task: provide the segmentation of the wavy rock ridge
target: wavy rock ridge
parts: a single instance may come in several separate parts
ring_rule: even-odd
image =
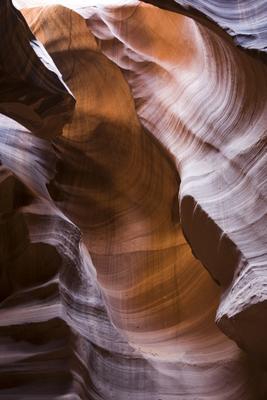
[[[154,5],[184,14],[194,18],[211,28],[217,30],[216,24],[227,31],[227,33],[234,37],[236,43],[241,46],[259,51],[266,52],[267,34],[267,23],[266,19],[267,5],[264,0],[259,0],[256,3],[250,0],[239,2],[235,0],[224,2],[217,0],[210,2],[203,0],[169,0],[165,1],[159,0],[144,0],[145,2],[154,4]]]
[[[1,197],[2,251],[1,280],[1,344],[5,356],[1,362],[0,398],[7,399],[160,399],[228,399],[265,399],[264,368],[266,361],[266,195],[265,191],[266,67],[261,60],[237,48],[224,35],[183,15],[136,2],[126,7],[82,8],[83,17],[64,7],[56,6],[24,10],[23,14],[32,31],[52,58],[66,85],[66,100],[73,102],[70,92],[75,95],[76,105],[72,118],[63,126],[62,136],[51,141],[32,137],[30,124],[21,125],[3,115],[0,121]],[[48,124],[54,136],[59,132]]]

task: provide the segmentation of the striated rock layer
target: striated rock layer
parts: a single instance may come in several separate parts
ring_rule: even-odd
[[[246,48],[264,52],[267,52],[267,21],[266,17],[267,11],[267,3],[263,0],[257,0],[257,2],[250,0],[244,0],[241,2],[234,0],[223,1],[217,0],[210,1],[202,0],[144,0],[144,1],[169,10],[178,12],[192,17],[203,23],[214,30],[218,30],[217,24],[226,31],[229,35],[233,36],[237,44]]]
[[[33,33],[44,45],[61,74],[68,93],[75,95],[76,105],[72,119],[63,127],[62,136],[52,141],[32,136],[33,129],[25,123],[26,128],[5,116],[0,117],[0,207],[1,221],[0,336],[1,358],[0,399],[21,399],[212,400],[263,400],[266,396],[263,367],[266,362],[266,196],[265,191],[266,67],[260,60],[237,48],[224,36],[182,15],[137,2],[126,7],[82,8],[83,17],[64,7],[56,6],[24,10],[23,14]],[[50,131],[56,135],[53,125],[47,125]],[[25,95],[32,92],[24,87]]]
[[[183,231],[194,252],[222,288],[223,294],[217,314],[217,322],[221,329],[238,343],[243,348],[266,361],[267,349],[263,344],[266,333],[266,275],[265,271],[266,253],[266,197],[264,176],[267,115],[266,111],[266,66],[259,61],[240,51],[216,35],[184,17],[149,7],[139,7],[126,13],[119,10],[108,10],[100,11],[89,19],[89,24],[94,33],[101,39],[103,51],[123,69],[132,89],[138,115],[143,124],[166,148],[176,165],[181,181],[179,193],[180,215]],[[165,17],[166,21],[161,32],[161,37],[170,39],[158,40],[156,28]],[[140,28],[143,41],[138,40],[135,32],[141,21],[149,21]],[[171,31],[169,26],[180,27]],[[115,38],[110,38],[110,31]]]

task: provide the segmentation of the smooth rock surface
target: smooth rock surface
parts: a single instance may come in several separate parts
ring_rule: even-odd
[[[242,347],[265,363],[267,358],[267,347],[263,344],[267,328],[265,323],[267,290],[266,265],[266,181],[264,177],[266,172],[266,136],[267,114],[266,106],[267,80],[266,67],[262,62],[239,50],[227,41],[185,17],[150,7],[139,6],[131,8],[100,10],[87,20],[93,32],[101,39],[101,47],[106,55],[120,66],[130,84],[136,103],[137,114],[145,127],[161,142],[176,164],[181,182],[179,193],[180,214],[182,229],[195,255],[204,265],[222,289],[222,298],[216,317],[219,327]],[[161,23],[163,27],[160,38],[156,28]],[[143,41],[136,34],[137,26]]]

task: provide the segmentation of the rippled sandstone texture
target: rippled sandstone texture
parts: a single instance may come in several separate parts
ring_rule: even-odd
[[[71,90],[76,100],[75,111],[63,128],[62,136],[52,141],[33,136],[34,130],[16,115],[0,116],[1,184],[1,275],[0,332],[1,360],[0,399],[140,399],[221,400],[266,399],[264,367],[266,363],[266,195],[265,191],[266,67],[260,58],[236,47],[226,35],[182,15],[136,2],[123,8],[80,8],[83,17],[68,9],[59,6],[22,10],[33,33],[45,47],[62,75],[68,97]],[[58,135],[49,125],[42,137],[50,138]]]

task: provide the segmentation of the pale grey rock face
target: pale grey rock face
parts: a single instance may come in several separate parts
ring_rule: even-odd
[[[13,40],[4,60],[5,72],[1,76],[0,96],[9,93],[9,110],[1,108],[0,137],[0,400],[31,399],[160,400],[264,400],[266,396],[266,282],[266,104],[267,80],[266,67],[261,58],[237,47],[209,18],[236,34],[243,29],[245,37],[242,46],[263,49],[264,34],[257,33],[251,43],[248,38],[250,29],[265,30],[259,19],[265,7],[259,1],[253,28],[240,19],[241,7],[233,8],[233,19],[218,3],[194,2],[203,15],[181,7],[172,12],[139,2],[113,7],[80,7],[79,14],[61,6],[55,6],[22,10],[25,21],[9,2],[3,2],[7,25],[16,20]],[[44,44],[43,54],[49,55],[49,66],[32,53],[31,41]],[[30,69],[21,68],[14,87],[9,71],[20,66],[15,60],[22,60]],[[11,57],[18,41],[21,50]],[[249,20],[251,2],[245,4]],[[18,112],[18,95],[24,112]],[[158,1],[158,5],[165,7],[171,4]],[[28,64],[24,54],[31,54]],[[195,20],[184,16],[188,12]]]
[[[267,11],[267,3],[263,0],[251,1],[253,0],[244,0],[241,2],[234,0],[221,1],[219,0],[212,1],[200,0],[144,0],[145,2],[153,4],[157,6],[189,15],[216,30],[215,23],[234,38],[236,44],[245,48],[250,49],[266,53],[267,49],[267,21],[266,17]]]

